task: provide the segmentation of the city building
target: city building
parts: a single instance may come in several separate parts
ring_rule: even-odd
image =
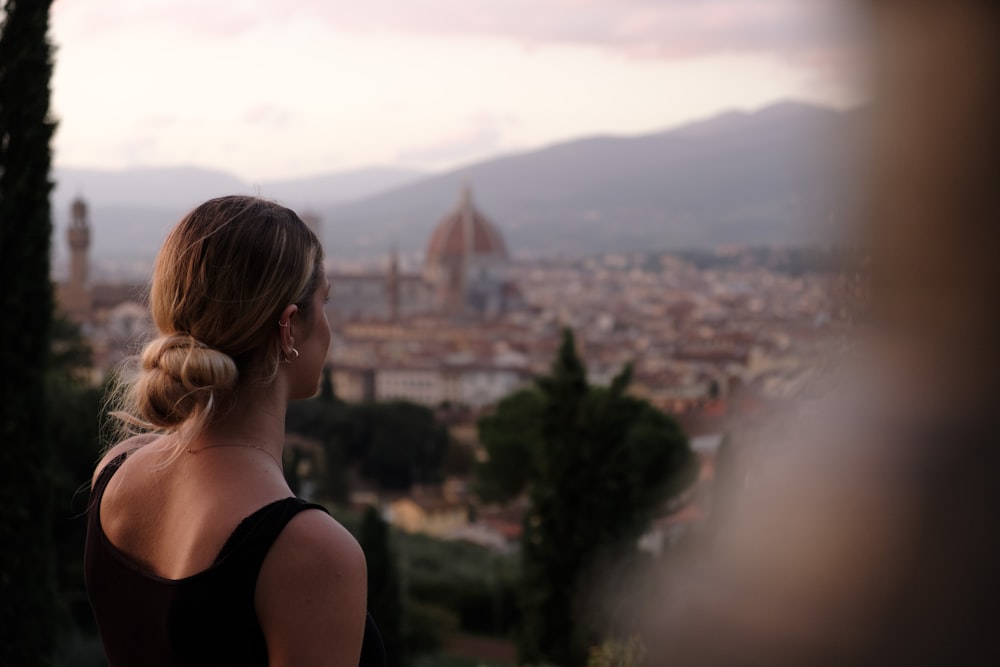
[[[402,400],[434,407],[444,404],[453,404],[477,408],[482,408],[496,404],[501,399],[525,385],[531,376],[527,369],[486,362],[453,363],[446,360],[435,363],[429,360],[423,363],[414,362],[380,363],[369,366],[354,366],[338,363],[332,364],[332,375],[336,393],[341,399],[352,402],[365,402]]]

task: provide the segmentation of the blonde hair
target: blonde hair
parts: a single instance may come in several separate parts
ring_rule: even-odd
[[[132,362],[133,370],[120,375],[112,400],[123,438],[141,432],[175,433],[184,427],[184,443],[205,428],[216,414],[236,396],[240,389],[254,383],[265,385],[274,380],[280,361],[278,321],[283,308],[296,303],[301,316],[308,320],[315,315],[311,297],[321,280],[323,253],[319,240],[294,211],[267,200],[246,196],[228,196],[206,201],[184,217],[172,230],[162,246],[155,265],[150,292],[151,315],[158,334]],[[185,445],[175,444],[175,457]]]

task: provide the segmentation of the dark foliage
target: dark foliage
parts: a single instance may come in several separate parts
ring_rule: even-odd
[[[410,599],[425,604],[443,607],[456,616],[458,628],[467,633],[506,637],[514,630],[519,614],[516,589],[519,573],[517,558],[512,554],[502,554],[477,545],[454,541],[443,541],[421,535],[400,534],[397,541],[401,563],[401,570],[407,583],[406,592]]]
[[[0,443],[0,544],[4,545],[0,552],[0,665],[50,665],[57,631],[57,607],[50,521],[54,481],[50,472],[51,452],[48,428],[50,413],[46,387],[52,305],[49,253],[52,226],[49,207],[52,122],[49,117],[49,83],[52,69],[48,36],[49,0],[6,0],[0,33],[0,285],[0,306],[4,315],[0,320]]]
[[[331,394],[329,398],[322,397],[290,405],[285,426],[288,431],[316,439],[323,444],[325,462],[317,480],[322,494],[334,501],[346,500],[348,469],[357,469],[363,478],[384,490],[407,490],[414,484],[440,482],[449,446],[447,431],[435,418],[434,413],[426,407],[404,402],[353,405],[338,401]]]
[[[567,331],[550,374],[538,380],[535,388],[519,392],[501,402],[494,414],[480,421],[480,436],[490,457],[478,470],[478,488],[487,498],[503,501],[526,491],[530,501],[522,541],[520,660],[527,664],[579,665],[585,662],[587,648],[600,642],[606,633],[587,603],[588,586],[617,561],[634,553],[636,541],[657,509],[689,483],[694,467],[687,440],[675,421],[643,401],[625,394],[632,374],[629,366],[606,388],[589,386],[571,331]]]
[[[374,506],[368,506],[363,514],[358,533],[358,540],[365,554],[367,562],[368,610],[376,621],[386,650],[387,667],[399,667],[406,663],[402,639],[403,607],[396,557],[391,547],[389,526]]]

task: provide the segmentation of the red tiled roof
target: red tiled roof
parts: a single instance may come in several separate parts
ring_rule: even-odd
[[[504,240],[492,223],[476,209],[472,202],[470,190],[465,186],[458,206],[441,221],[435,229],[428,244],[425,261],[429,264],[439,264],[443,261],[468,255],[483,256],[495,256],[506,259],[508,255]]]

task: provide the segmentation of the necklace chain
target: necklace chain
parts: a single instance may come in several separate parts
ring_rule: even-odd
[[[272,452],[263,447],[246,443],[221,443],[223,444],[207,445],[196,449],[192,448],[186,448],[186,452],[190,454],[196,455],[207,449],[234,447],[255,448],[265,453],[277,464],[279,471],[283,471],[283,467],[278,458],[274,456]]]

